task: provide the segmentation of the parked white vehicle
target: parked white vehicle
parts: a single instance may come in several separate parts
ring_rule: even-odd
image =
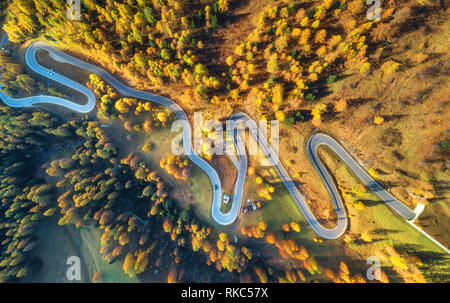
[[[230,196],[225,194],[223,197],[223,203],[228,204],[230,200]]]

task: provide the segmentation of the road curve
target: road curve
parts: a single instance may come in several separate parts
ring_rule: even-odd
[[[263,133],[252,119],[246,113],[237,113],[232,115],[231,119],[239,121],[245,122],[250,134],[257,140],[262,151],[268,158],[282,179],[283,182],[290,193],[296,204],[314,231],[324,238],[329,239],[335,239],[340,237],[346,230],[348,223],[346,212],[338,191],[335,187],[329,192],[333,201],[337,215],[337,224],[332,228],[326,228],[317,220],[308,205],[307,200],[304,195],[300,193],[298,189],[281,163],[277,154],[272,149]],[[323,171],[319,167],[318,171],[323,181]],[[246,158],[245,152],[242,157]],[[238,182],[236,186],[241,186]],[[331,176],[329,180],[332,181]],[[243,138],[240,139],[242,142]]]
[[[208,176],[211,181],[213,190],[213,205],[218,205],[220,210],[222,192],[220,179],[217,173],[213,167],[203,159],[197,155],[193,149],[191,139],[191,127],[185,112],[178,104],[167,98],[147,92],[136,90],[126,86],[106,71],[98,67],[73,57],[65,53],[54,48],[43,41],[38,41],[31,44],[27,49],[25,56],[26,63],[31,70],[41,75],[77,91],[86,96],[88,102],[83,105],[77,104],[68,100],[52,96],[36,96],[20,99],[13,99],[0,90],[0,98],[8,105],[14,107],[30,107],[39,104],[50,104],[59,105],[81,113],[87,113],[94,109],[95,105],[95,95],[91,90],[84,86],[44,67],[39,64],[36,59],[36,54],[38,50],[43,50],[47,51],[60,61],[67,63],[96,74],[101,77],[124,96],[136,98],[157,103],[170,109],[178,118],[181,122],[183,133],[183,148],[185,153],[191,161],[201,168]],[[220,216],[215,217],[213,212],[214,219],[220,224],[226,225],[230,223],[226,219],[222,220]]]
[[[36,52],[40,49],[48,51],[52,56],[62,62],[68,63],[96,74],[101,77],[124,96],[136,98],[154,102],[169,108],[178,118],[181,122],[183,130],[183,148],[186,155],[207,174],[212,184],[213,194],[212,208],[211,213],[214,220],[220,225],[228,225],[234,222],[239,215],[243,196],[243,190],[247,169],[248,161],[242,134],[237,125],[243,122],[248,128],[250,133],[259,143],[261,149],[271,162],[279,174],[297,205],[314,231],[324,238],[329,239],[335,239],[341,236],[346,230],[348,222],[344,206],[333,180],[317,156],[317,148],[321,145],[327,145],[360,177],[363,182],[392,208],[407,220],[413,220],[415,213],[408,208],[386,191],[361,168],[342,147],[339,143],[327,135],[321,134],[313,135],[309,140],[307,146],[307,153],[310,160],[324,182],[333,202],[337,215],[337,225],[332,228],[327,228],[320,224],[311,211],[307,203],[305,196],[301,194],[281,163],[276,153],[272,150],[265,137],[254,121],[246,113],[237,113],[232,115],[230,120],[237,122],[227,129],[236,147],[238,157],[237,164],[238,174],[235,187],[232,209],[227,213],[222,213],[220,209],[222,197],[222,192],[220,179],[214,168],[194,151],[192,147],[192,140],[191,127],[185,112],[178,104],[167,98],[147,92],[136,90],[125,85],[103,69],[68,55],[39,40],[28,47],[25,57],[27,65],[35,72],[80,92],[87,97],[87,103],[83,105],[77,104],[62,98],[42,95],[20,99],[11,98],[0,91],[0,98],[8,105],[14,107],[29,107],[39,104],[53,104],[62,106],[81,113],[90,112],[95,106],[95,96],[91,90],[80,84],[54,72],[40,65],[36,59]]]
[[[332,197],[334,203],[336,204],[335,200],[340,202],[337,204],[343,205],[334,182],[330,175],[317,156],[317,150],[320,145],[325,145],[332,149],[345,163],[367,186],[371,190],[389,206],[396,212],[407,220],[412,220],[416,217],[416,213],[399,201],[393,196],[379,185],[349,154],[336,140],[329,136],[321,133],[319,133],[310,137],[307,146],[307,153],[310,160],[314,167],[319,173],[329,192]]]

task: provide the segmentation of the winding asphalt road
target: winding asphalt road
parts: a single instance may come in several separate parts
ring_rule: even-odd
[[[233,224],[239,215],[243,196],[243,189],[247,171],[248,160],[245,150],[243,131],[239,124],[244,124],[244,128],[248,128],[249,132],[259,143],[261,149],[276,169],[306,220],[319,235],[327,239],[335,239],[341,236],[346,230],[348,221],[343,203],[335,184],[326,169],[318,158],[317,149],[320,145],[327,145],[337,154],[360,179],[395,211],[407,220],[413,220],[416,214],[400,202],[385,190],[362,169],[358,164],[342,147],[339,143],[329,136],[324,134],[313,135],[309,140],[307,146],[307,153],[310,160],[322,179],[332,199],[337,215],[337,225],[332,228],[326,228],[315,218],[308,205],[305,196],[301,194],[281,163],[277,155],[268,143],[265,137],[254,121],[246,113],[237,113],[232,115],[230,120],[234,121],[227,130],[233,139],[237,153],[237,166],[238,174],[235,187],[232,209],[227,213],[222,213],[220,209],[222,201],[222,192],[220,179],[214,168],[193,150],[191,127],[187,116],[183,109],[176,103],[168,98],[128,87],[103,69],[68,55],[39,40],[29,46],[25,54],[26,62],[30,69],[41,75],[75,90],[86,96],[88,101],[84,106],[62,98],[42,95],[19,99],[12,98],[0,91],[0,97],[4,103],[12,107],[29,107],[39,104],[53,104],[62,106],[81,113],[87,113],[95,108],[95,94],[86,87],[76,82],[54,72],[40,65],[36,59],[36,51],[41,50],[48,51],[55,60],[68,63],[96,74],[101,77],[124,96],[155,102],[168,108],[176,115],[181,122],[183,130],[183,148],[186,155],[207,174],[212,184],[213,191],[212,212],[212,217],[218,224],[225,225]]]

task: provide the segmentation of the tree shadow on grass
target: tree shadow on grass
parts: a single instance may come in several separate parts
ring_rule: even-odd
[[[397,114],[395,115],[383,115],[383,117],[385,121],[386,122],[390,122],[399,120],[407,115],[401,114]]]
[[[371,233],[375,235],[385,236],[391,234],[399,233],[400,231],[401,230],[389,229],[377,228],[379,229],[372,230]]]
[[[385,202],[384,201],[376,200],[371,200],[366,199],[362,200],[358,200],[361,202],[367,207],[371,207],[376,206],[381,204],[385,204]]]
[[[347,104],[349,108],[354,107],[356,108],[361,106],[371,101],[376,100],[373,98],[356,98],[354,99],[349,99],[347,102]]]
[[[442,263],[443,264],[448,263],[448,254],[442,253],[432,251],[424,250],[422,245],[407,243],[402,244],[394,244],[395,250],[401,254],[406,254],[412,256],[416,256],[420,258],[424,262],[438,262],[434,264]]]
[[[364,240],[360,239],[355,239],[357,240],[353,240],[353,241],[356,245],[361,246],[367,245],[381,241],[385,240],[383,239],[372,239],[372,241],[370,242],[365,242]]]
[[[429,202],[431,204],[437,203],[441,201],[445,201],[449,200],[445,197],[434,197],[436,198],[431,198],[426,201]]]
[[[383,181],[377,180],[376,182],[382,187],[387,190],[390,189],[397,187],[400,185],[398,182],[388,181]]]

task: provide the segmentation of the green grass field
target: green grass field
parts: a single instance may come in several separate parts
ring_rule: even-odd
[[[80,258],[81,264],[81,280],[78,282],[90,282],[95,272],[100,271],[103,277],[103,282],[138,282],[137,278],[130,278],[122,270],[122,262],[118,260],[111,264],[101,259],[100,248],[100,231],[93,227],[84,227],[77,229],[73,226],[58,226],[56,217],[51,217],[42,221],[37,233],[39,240],[39,244],[34,253],[42,262],[40,267],[32,274],[26,277],[22,282],[53,283],[60,282],[62,283],[79,281],[69,281],[65,275],[70,266],[66,264],[67,260],[70,256],[76,256]]]
[[[288,233],[288,237],[295,239],[299,244],[304,245],[311,254],[318,260],[319,264],[327,268],[337,269],[341,261],[346,262],[354,273],[360,271],[365,274],[367,258],[388,246],[392,246],[400,253],[417,256],[425,263],[421,269],[428,281],[445,281],[448,277],[448,273],[450,269],[450,258],[441,249],[412,227],[379,199],[373,192],[367,191],[359,195],[357,199],[364,202],[365,207],[362,211],[352,207],[348,199],[345,199],[349,216],[349,232],[355,239],[353,245],[346,244],[342,238],[335,240],[328,240],[322,239],[322,244],[314,240],[320,238],[306,222],[286,188],[282,183],[277,183],[272,200],[262,202],[263,207],[260,211],[242,216],[240,226],[256,226],[261,220],[268,224],[268,231],[280,231],[282,224],[294,221],[301,223],[302,231],[298,233],[292,231]],[[362,185],[361,181],[332,153],[321,150],[320,155],[335,178],[344,187],[349,189]],[[246,198],[256,199],[258,186],[254,183],[254,177],[246,181]],[[368,232],[373,238],[372,242],[366,243],[358,238],[362,232]],[[391,281],[401,281],[395,273],[390,272]],[[390,271],[392,264],[382,264],[383,269]]]
[[[368,243],[355,239],[357,244],[351,248],[359,255],[366,258],[387,246],[392,246],[400,253],[417,256],[424,262],[423,272],[426,278],[433,280],[438,278],[441,273],[447,273],[447,280],[450,269],[450,258],[445,252],[423,235],[417,231],[391,209],[372,192],[368,190],[364,193],[360,193],[355,199],[363,202],[365,208],[361,210],[356,209],[350,206],[353,199],[345,199],[350,217],[350,222],[349,233],[355,235],[359,235],[363,232],[367,232],[373,237],[373,241]],[[358,186],[362,187],[364,185],[345,164],[337,158],[333,152],[323,149],[321,155],[331,172],[343,187],[350,189]]]

